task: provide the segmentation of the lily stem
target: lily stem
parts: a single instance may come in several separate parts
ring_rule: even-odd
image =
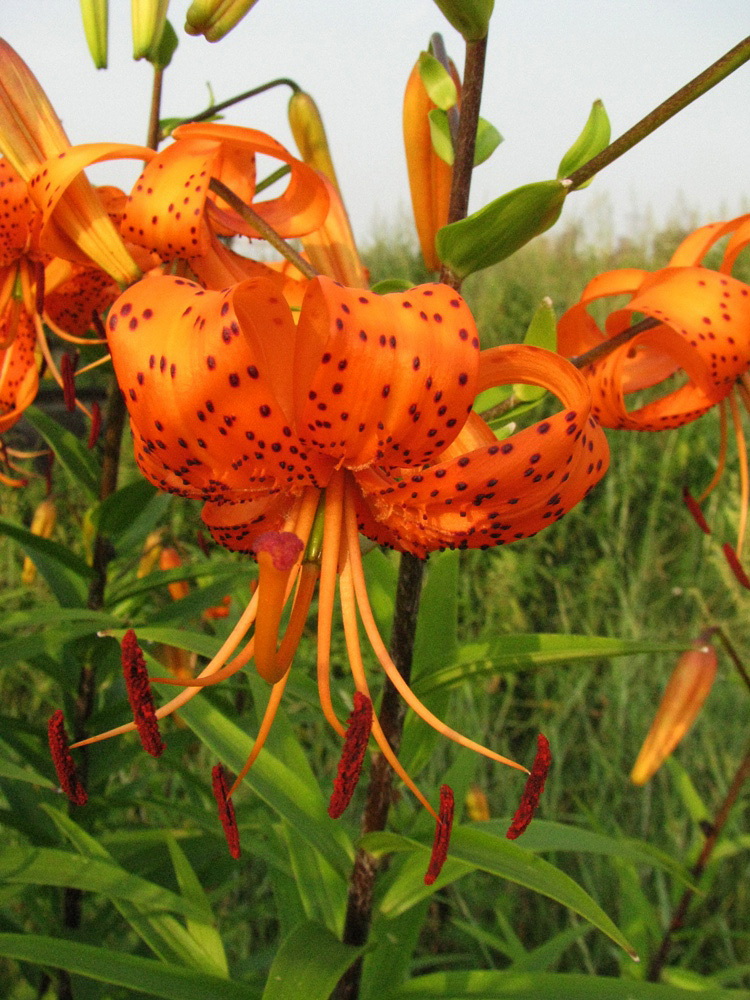
[[[179,124],[195,123],[205,121],[212,118],[217,114],[226,109],[278,86],[289,86],[295,94],[302,89],[295,81],[289,78],[278,78],[244,92],[217,104],[213,104],[198,114],[181,120]]]
[[[573,189],[579,187],[654,131],[745,63],[750,57],[750,35],[696,77],[685,85],[607,147],[568,177]]]
[[[467,215],[477,125],[483,84],[486,47],[486,39],[467,43],[461,108],[453,171],[449,222],[457,221]],[[400,560],[390,652],[401,676],[409,683],[425,563],[405,552]],[[369,934],[372,916],[375,881],[380,862],[368,852],[360,848],[356,855],[350,882],[343,942],[357,946],[365,945]],[[362,833],[385,830],[392,794],[392,771],[382,754],[378,754],[372,765],[362,821]],[[386,679],[379,714],[379,721],[391,746],[397,753],[401,741],[405,708],[392,683]],[[360,995],[362,960],[358,959],[342,977],[333,995],[336,1000],[356,1000]],[[440,279],[456,290],[460,289],[461,279],[443,268]]]
[[[286,259],[290,261],[306,278],[311,279],[317,276],[317,271],[285,240],[263,219],[228,187],[216,178],[212,178],[210,182],[210,189],[225,201],[250,225]]]
[[[750,747],[749,745],[733,778],[727,793],[716,814],[699,856],[690,873],[696,883],[703,874],[724,826],[745,782],[750,778]],[[646,977],[648,982],[657,982],[671,950],[674,934],[683,927],[686,915],[694,895],[693,889],[689,888],[683,894],[674,912],[658,951],[652,960]]]

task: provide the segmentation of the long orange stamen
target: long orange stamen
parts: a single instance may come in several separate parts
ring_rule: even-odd
[[[370,604],[358,544],[358,530],[353,496],[348,489],[345,510],[345,518],[350,560],[357,604],[362,622],[371,645],[384,670],[398,692],[410,708],[438,732],[457,743],[486,757],[515,769],[528,773],[528,768],[483,746],[454,730],[433,714],[417,697],[402,677],[392,660],[379,633]]]
[[[337,717],[333,708],[330,691],[330,651],[333,609],[340,552],[344,490],[344,474],[336,471],[326,489],[322,553],[318,603],[318,629],[317,676],[320,704],[325,718],[338,734],[344,739],[345,729]]]
[[[348,659],[356,689],[372,701],[362,659],[357,622],[355,593],[352,570],[352,561],[348,553],[340,577],[341,605]],[[401,764],[389,743],[376,715],[372,716],[372,734],[376,741],[381,752],[392,769],[431,815],[438,819],[437,813]]]
[[[288,670],[272,688],[268,703],[254,744],[245,764],[237,776],[228,793],[229,797],[234,793],[250,770],[257,757],[265,743],[281,701],[289,675]]]

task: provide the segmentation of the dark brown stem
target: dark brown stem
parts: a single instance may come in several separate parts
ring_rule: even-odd
[[[579,187],[654,131],[675,115],[709,90],[747,61],[750,57],[750,36],[728,52],[698,76],[684,86],[596,156],[570,175],[568,179],[574,188]]]
[[[301,89],[296,82],[288,78],[278,78],[269,82],[251,89],[224,101],[210,106],[199,114],[181,120],[180,124],[201,122],[211,118],[218,113],[243,101],[258,95],[268,90],[282,85],[290,87],[296,93]]]
[[[750,691],[750,676],[739,655],[735,649],[729,638],[720,626],[713,631],[718,635],[727,653],[748,689]]]
[[[486,44],[486,39],[467,45],[461,112],[453,174],[449,222],[457,221],[467,214],[477,124],[482,89]],[[402,677],[409,682],[417,620],[425,564],[411,554],[401,554],[391,644],[391,655]],[[359,946],[366,944],[371,922],[375,880],[380,862],[366,850],[358,849],[350,882],[343,942]],[[392,790],[392,772],[383,755],[378,753],[371,769],[362,826],[362,833],[384,830],[387,822]],[[379,715],[379,721],[392,748],[397,753],[400,745],[405,711],[402,701],[391,682],[386,680]],[[363,962],[358,959],[342,977],[333,995],[336,1000],[358,1000]],[[444,269],[440,278],[458,291],[461,280]]]
[[[306,277],[310,279],[317,276],[317,271],[289,244],[250,207],[244,202],[229,188],[216,178],[212,178],[210,182],[210,188],[232,207],[235,211],[284,257],[292,263]]]
[[[693,880],[697,883],[703,874],[732,808],[737,800],[743,785],[750,777],[750,747],[748,747],[731,783],[725,798],[716,814],[698,859],[691,869]],[[676,908],[660,946],[649,967],[647,981],[654,982],[658,981],[671,949],[674,934],[683,927],[686,915],[694,895],[693,889],[687,889],[682,896]]]
[[[153,149],[157,149],[161,138],[160,125],[160,115],[163,77],[164,69],[155,66],[153,79],[151,101],[147,139],[147,145]]]

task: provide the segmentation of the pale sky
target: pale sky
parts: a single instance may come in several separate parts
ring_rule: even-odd
[[[579,133],[595,98],[604,100],[616,137],[750,32],[750,5],[742,0],[497,0],[492,23],[482,112],[501,132],[506,140],[474,176],[472,209],[516,186],[554,176],[560,158]],[[218,101],[278,76],[290,76],[315,97],[323,113],[336,165],[358,239],[365,243],[377,223],[396,220],[408,208],[408,191],[401,135],[401,105],[408,72],[433,31],[442,31],[450,55],[461,68],[464,45],[431,0],[262,0],[229,36],[215,45],[181,32],[187,0],[170,0],[170,18],[180,34],[180,46],[165,79],[163,117],[185,116],[206,107],[208,81]],[[635,214],[651,209],[659,222],[686,203],[703,223],[735,214],[748,204],[750,193],[750,67],[749,63],[607,170],[587,190],[576,194],[564,216],[590,213],[603,195],[612,204],[618,232],[625,233]],[[24,57],[48,92],[73,142],[112,140],[141,143],[145,138],[151,79],[150,66],[132,61],[128,1],[110,0],[110,69],[95,71],[85,45],[77,0],[3,0],[0,10],[0,33]],[[286,118],[287,89],[278,89],[229,111],[227,121],[262,129],[293,149]],[[138,173],[136,165],[98,168],[92,179],[128,187]]]

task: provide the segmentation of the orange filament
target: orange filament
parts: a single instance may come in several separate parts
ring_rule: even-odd
[[[250,770],[257,757],[264,745],[278,710],[289,675],[288,670],[272,688],[268,703],[254,744],[245,764],[237,776],[228,793],[229,797],[234,793]]]
[[[392,660],[378,631],[369,601],[358,545],[358,530],[352,485],[347,492],[345,518],[354,587],[358,610],[368,638],[377,658],[394,686],[408,706],[435,730],[455,742],[488,758],[529,774],[524,766],[485,747],[454,730],[433,714],[417,697],[402,677]]]
[[[332,620],[339,560],[344,492],[344,473],[335,471],[326,489],[321,567],[318,600],[318,615],[317,678],[320,704],[325,718],[343,740],[345,736],[345,728],[337,717],[333,708],[330,691],[330,651]]]

